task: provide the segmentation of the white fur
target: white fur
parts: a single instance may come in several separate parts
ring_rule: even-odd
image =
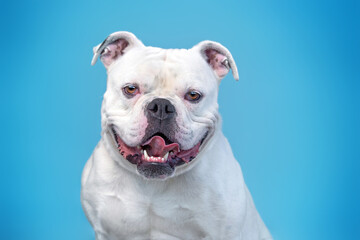
[[[234,239],[249,240],[272,239],[271,236],[256,210],[249,192],[244,182],[240,166],[233,156],[230,146],[221,131],[221,120],[218,113],[217,100],[219,79],[206,62],[199,45],[189,50],[179,49],[167,50],[145,46],[131,34],[129,37],[134,44],[129,46],[125,53],[107,67],[108,77],[107,87],[102,106],[102,138],[85,166],[82,177],[82,190],[81,195],[83,208],[95,231],[97,240],[126,239],[183,239],[187,240],[198,239]],[[176,121],[179,127],[176,137],[181,149],[191,149],[209,131],[208,137],[200,148],[200,152],[192,162],[176,167],[174,175],[164,180],[148,180],[138,174],[135,166],[122,157],[119,153],[109,130],[109,125],[114,125],[124,141],[131,146],[138,146],[143,138],[147,124],[144,109],[147,104],[156,97],[166,98],[175,106],[177,113]],[[135,83],[139,85],[142,93],[131,99],[125,97],[121,90],[125,83]],[[188,89],[200,89],[204,96],[198,104],[186,102],[183,97]],[[231,65],[235,64],[230,54]],[[222,45],[215,43],[221,49]]]

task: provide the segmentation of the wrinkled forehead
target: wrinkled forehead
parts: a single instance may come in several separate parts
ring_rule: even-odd
[[[179,87],[186,88],[198,88],[206,86],[212,86],[217,84],[216,80],[212,71],[208,65],[199,53],[185,49],[163,49],[151,47],[147,47],[142,49],[138,49],[131,51],[122,58],[117,61],[108,71],[109,77],[115,84],[136,83],[152,86],[154,88],[171,89]]]

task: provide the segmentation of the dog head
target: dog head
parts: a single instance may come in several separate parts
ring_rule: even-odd
[[[115,157],[121,166],[139,174],[148,179],[164,179],[182,173],[188,169],[197,161],[197,157],[202,151],[213,135],[219,120],[217,97],[220,80],[232,69],[234,78],[238,79],[237,69],[230,52],[220,44],[212,41],[204,41],[189,49],[164,49],[146,46],[131,33],[127,32],[115,32],[107,37],[103,42],[94,48],[93,66],[99,56],[107,71],[107,89],[104,95],[102,107],[102,133],[106,146],[111,149],[115,149]]]

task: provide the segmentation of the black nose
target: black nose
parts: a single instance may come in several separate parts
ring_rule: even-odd
[[[169,119],[174,117],[176,112],[174,107],[169,100],[161,98],[156,98],[148,104],[147,109],[148,114],[153,117],[160,120]]]

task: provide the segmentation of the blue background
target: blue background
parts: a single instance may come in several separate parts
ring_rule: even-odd
[[[7,1],[1,3],[1,100],[1,166],[0,170],[1,192],[1,239],[94,239],[93,232],[83,213],[80,202],[80,181],[82,169],[100,137],[100,108],[106,82],[106,73],[101,63],[91,68],[92,47],[101,42],[110,33],[121,30],[131,31],[147,45],[169,48],[188,48],[205,39],[217,41],[229,48],[237,62],[241,81],[235,82],[230,74],[222,82],[219,95],[220,111],[223,117],[223,128],[242,167],[246,181],[261,215],[275,238],[283,240],[310,239],[360,239],[359,174],[360,147],[359,106],[360,3],[355,1],[294,1],[290,0],[258,1],[89,1]]]

